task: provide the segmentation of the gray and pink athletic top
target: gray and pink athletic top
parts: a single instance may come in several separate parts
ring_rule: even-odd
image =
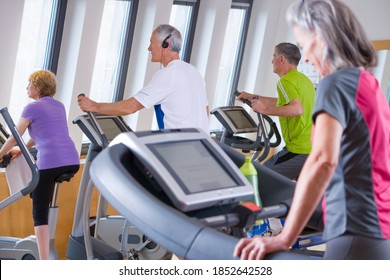
[[[37,149],[37,165],[39,170],[48,169],[79,164],[79,156],[72,140],[69,135],[65,108],[62,103],[50,97],[43,97],[26,105],[22,113],[22,117],[30,121],[28,128],[30,136],[34,141]]]
[[[381,239],[390,239],[390,109],[386,99],[376,79],[370,72],[356,68],[344,68],[325,77],[320,83],[317,89],[315,107],[313,113],[313,123],[315,124],[316,118],[319,113],[324,112],[330,115],[339,121],[344,130],[342,135],[339,162],[334,175],[327,189],[323,201],[325,230],[323,239],[327,240],[346,233]]]

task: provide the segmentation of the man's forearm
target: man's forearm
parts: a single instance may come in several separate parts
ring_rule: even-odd
[[[143,108],[143,107],[136,99],[132,98],[129,99],[117,102],[109,103],[96,103],[94,110],[94,111],[107,115],[113,115],[122,116],[131,114]]]

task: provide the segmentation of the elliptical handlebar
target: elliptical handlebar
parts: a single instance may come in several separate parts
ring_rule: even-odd
[[[276,139],[275,142],[270,142],[270,147],[276,147],[280,145],[281,141],[281,136],[278,129],[276,124],[270,116],[262,114],[262,116],[269,124],[271,129],[270,130],[268,134],[268,138],[271,139],[275,134]]]
[[[96,131],[101,140],[103,149],[107,147],[108,147],[109,143],[108,139],[105,134],[103,130],[99,124],[96,117],[94,113],[89,111],[85,111],[88,116],[93,127]],[[82,96],[86,97],[84,93],[81,93],[77,96]]]
[[[1,123],[0,124],[0,131],[5,138],[8,138],[9,137],[9,133],[7,132]]]
[[[232,147],[244,150],[252,150],[256,151],[252,159],[260,162],[264,160],[267,156],[271,147],[276,147],[280,145],[281,141],[281,136],[275,123],[271,117],[265,114],[257,113],[258,119],[258,129],[256,139],[252,144],[232,143],[231,145]],[[247,105],[252,108],[252,104],[250,100],[242,98],[241,101]],[[236,89],[233,93],[237,98],[241,93]],[[268,122],[270,128],[268,132],[266,131],[265,121]],[[273,143],[269,140],[275,135],[276,139]],[[253,99],[258,99],[258,96],[254,96]]]
[[[11,132],[25,159],[32,173],[32,177],[28,185],[19,192],[12,195],[6,199],[0,202],[0,210],[7,206],[17,199],[30,193],[35,189],[39,181],[39,171],[32,156],[28,150],[18,131],[17,130],[15,125],[8,111],[7,107],[3,107],[0,111]]]
[[[231,143],[231,147],[246,150],[252,150],[256,151],[253,160],[256,160],[260,162],[266,158],[269,153],[271,147],[276,147],[280,145],[281,141],[281,136],[275,123],[272,118],[267,115],[257,113],[258,117],[258,127],[256,139],[253,143],[249,144]],[[265,122],[268,122],[270,128],[268,134],[266,129]],[[273,143],[269,140],[275,135],[276,139]]]
[[[0,148],[3,146],[6,141],[6,140],[9,136],[8,132],[4,129],[3,125],[0,122],[0,133],[1,131],[0,140]],[[11,155],[8,153],[3,156],[2,161],[0,164],[0,168],[6,168],[10,162],[11,160]]]

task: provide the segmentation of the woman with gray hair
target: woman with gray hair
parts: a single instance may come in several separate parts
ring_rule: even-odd
[[[292,205],[283,230],[278,236],[243,239],[237,244],[234,254],[244,259],[263,259],[267,253],[289,249],[302,231],[316,206],[322,199],[325,226],[323,236],[326,243],[325,259],[390,259],[390,109],[376,79],[367,69],[376,65],[376,54],[362,27],[355,16],[347,6],[338,0],[307,0],[293,3],[287,11],[287,21],[292,26],[294,34],[303,51],[305,59],[313,64],[323,78],[318,86],[313,117],[313,147],[298,180]]]

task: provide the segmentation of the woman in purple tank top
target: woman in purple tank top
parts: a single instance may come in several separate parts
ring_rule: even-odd
[[[31,74],[29,78],[29,83],[27,87],[28,96],[34,100],[34,101],[25,106],[20,119],[17,125],[17,129],[20,135],[23,135],[27,129],[31,138],[25,145],[29,148],[36,147],[37,151],[37,164],[40,174],[39,182],[36,188],[30,195],[33,202],[33,209],[34,229],[36,237],[40,259],[49,259],[49,248],[50,236],[48,222],[49,205],[54,191],[55,179],[59,176],[65,173],[76,173],[79,169],[79,156],[72,140],[69,135],[65,108],[62,103],[52,98],[56,92],[57,81],[55,76],[52,72],[44,70],[40,70]],[[11,135],[0,151],[0,160],[8,152],[12,154],[12,159],[21,154],[19,149],[12,149],[16,142]]]

